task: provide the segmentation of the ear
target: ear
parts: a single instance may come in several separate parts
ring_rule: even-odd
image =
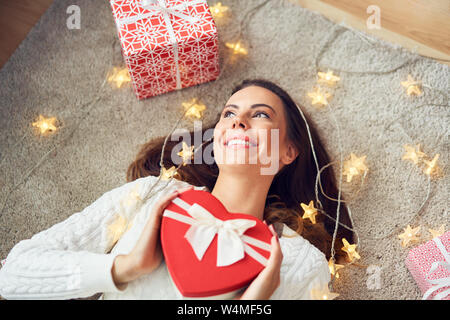
[[[288,145],[284,151],[285,152],[281,155],[280,160],[284,165],[288,165],[294,161],[297,157],[299,154],[298,150],[297,149],[294,145],[293,143],[288,143]]]

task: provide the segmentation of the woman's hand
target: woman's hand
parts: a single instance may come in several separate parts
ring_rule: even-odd
[[[113,279],[116,285],[121,289],[125,287],[127,282],[134,280],[143,275],[150,273],[158,267],[162,260],[162,251],[160,241],[160,228],[163,213],[168,204],[182,192],[192,189],[192,186],[175,191],[163,197],[155,204],[148,220],[135,246],[129,254],[125,255],[118,255],[115,259],[112,271]]]
[[[268,300],[280,284],[280,270],[283,257],[278,238],[272,224],[269,228],[273,235],[271,242],[271,253],[266,266],[252,282],[239,299],[244,300]]]

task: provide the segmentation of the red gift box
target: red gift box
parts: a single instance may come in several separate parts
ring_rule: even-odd
[[[134,89],[138,99],[142,99],[206,82],[216,79],[220,73],[219,66],[218,43],[217,30],[207,4],[206,0],[110,0],[111,5],[122,49],[122,53],[130,74]]]
[[[209,192],[198,190],[188,190],[179,195],[165,208],[161,224],[161,244],[166,264],[172,281],[178,294],[182,297],[193,298],[203,298],[226,299],[235,297],[241,290],[245,289],[264,268],[270,255],[272,233],[262,221],[247,214],[228,212],[221,202]]]
[[[410,251],[406,260],[405,263],[421,291],[424,299],[431,297],[435,299],[450,300],[450,230],[439,237],[437,237],[411,250]]]

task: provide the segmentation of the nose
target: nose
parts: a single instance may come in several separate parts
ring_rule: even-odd
[[[233,120],[232,128],[235,129],[239,127],[246,129],[247,128],[247,124],[241,120],[241,117],[235,116]]]

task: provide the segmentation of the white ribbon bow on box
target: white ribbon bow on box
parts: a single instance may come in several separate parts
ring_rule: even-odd
[[[178,44],[169,15],[173,15],[192,23],[198,22],[200,18],[190,16],[180,12],[188,6],[192,6],[201,3],[205,3],[207,0],[196,0],[184,2],[181,4],[168,8],[165,0],[139,0],[138,4],[141,8],[150,11],[149,13],[137,13],[136,15],[129,17],[117,19],[118,26],[119,30],[121,25],[135,23],[143,19],[151,17],[158,14],[163,13],[163,17],[170,37],[170,42],[173,47],[174,58],[176,69],[176,88],[177,90],[181,89],[181,82],[178,51]]]
[[[199,260],[201,260],[217,233],[218,237],[216,266],[228,266],[244,258],[246,253],[265,267],[267,263],[267,259],[247,244],[250,244],[270,252],[271,248],[270,244],[243,234],[250,228],[256,225],[256,221],[248,219],[239,219],[221,220],[215,217],[206,209],[195,202],[191,207],[189,204],[177,197],[172,201],[186,211],[191,217],[186,216],[170,210],[165,209],[163,216],[191,225],[184,236],[190,244]]]
[[[134,23],[140,20],[153,16],[159,12],[163,13],[165,18],[169,18],[169,13],[190,22],[198,22],[198,18],[183,14],[184,13],[180,12],[188,6],[196,4],[205,1],[203,0],[197,0],[185,2],[181,4],[168,8],[165,0],[138,0],[138,5],[145,10],[154,11],[149,13],[138,13],[137,15],[130,17],[121,19],[118,21],[122,24],[127,24]],[[171,26],[170,19],[169,20],[168,26]]]
[[[439,250],[440,250],[444,257],[445,262],[443,261],[437,261],[433,262],[431,268],[426,276],[426,280],[433,285],[433,286],[426,291],[422,299],[425,300],[429,298],[434,292],[442,288],[448,287],[447,289],[437,294],[433,298],[433,300],[440,300],[444,298],[450,294],[450,277],[442,278],[433,280],[428,278],[436,271],[436,269],[440,266],[450,271],[450,256],[439,238],[434,238],[433,240],[436,244]]]

